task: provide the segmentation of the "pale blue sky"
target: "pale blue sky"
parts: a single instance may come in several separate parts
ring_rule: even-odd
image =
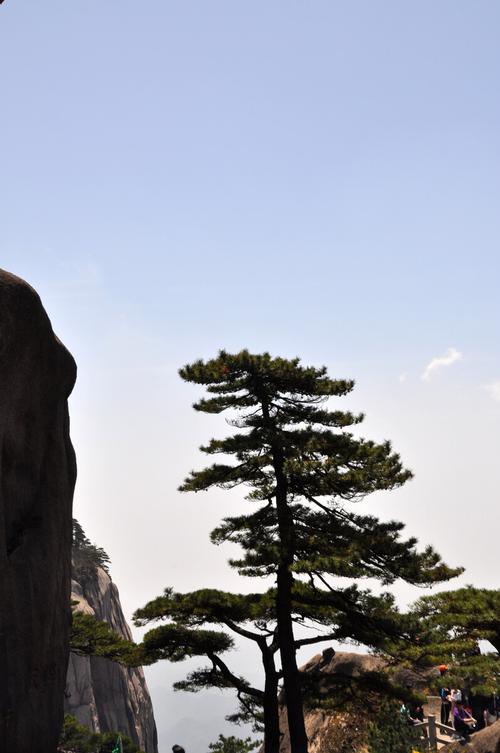
[[[266,350],[328,365],[332,374],[359,380],[351,404],[368,413],[364,435],[391,438],[417,476],[409,487],[379,503],[378,512],[407,520],[410,531],[468,567],[468,580],[497,586],[496,567],[487,554],[495,549],[500,472],[497,468],[500,405],[484,387],[500,381],[499,239],[500,235],[500,6],[491,0],[449,0],[328,2],[226,1],[6,0],[0,9],[1,181],[0,265],[26,278],[40,291],[55,328],[79,361],[79,381],[72,400],[73,434],[81,467],[75,507],[90,536],[108,550],[128,614],[168,584],[192,589],[200,578],[238,588],[226,572],[225,554],[207,544],[207,532],[233,504],[216,498],[181,498],[174,490],[188,470],[202,462],[195,448],[221,425],[189,411],[194,393],[175,376],[178,365],[221,348]],[[150,678],[164,753],[175,742],[186,743],[190,753],[206,753],[199,739],[216,737],[223,724],[212,707],[201,738],[173,739],[173,723],[183,711],[199,719],[208,703],[202,699],[173,700],[163,690],[184,668],[154,668]],[[425,366],[454,346],[464,357],[421,381]],[[199,552],[200,571],[189,569],[182,561],[187,547]],[[455,505],[469,517],[467,525],[457,525]]]

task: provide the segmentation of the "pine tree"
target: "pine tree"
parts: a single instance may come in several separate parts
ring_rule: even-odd
[[[364,416],[328,409],[325,403],[331,397],[343,397],[353,389],[353,381],[329,379],[325,368],[301,367],[299,359],[288,360],[243,352],[233,355],[221,351],[215,359],[185,366],[179,373],[184,380],[205,386],[210,397],[199,400],[193,408],[208,413],[231,412],[230,423],[240,431],[221,440],[213,439],[201,449],[209,455],[233,455],[235,463],[215,463],[201,471],[192,471],[179,490],[199,492],[213,487],[232,488],[243,484],[250,489],[246,498],[257,507],[256,511],[226,519],[212,533],[213,543],[234,542],[243,548],[243,557],[229,562],[243,576],[275,578],[272,607],[276,639],[279,649],[292,753],[307,753],[302,691],[295,653],[300,645],[326,639],[322,634],[296,641],[293,624],[316,623],[328,627],[330,637],[347,638],[355,636],[370,645],[384,642],[384,631],[399,630],[390,596],[376,597],[354,585],[344,586],[339,578],[375,578],[387,585],[400,578],[410,583],[425,585],[445,580],[461,572],[446,567],[432,547],[418,553],[415,539],[401,540],[403,524],[392,521],[384,524],[371,516],[361,516],[350,508],[373,491],[396,489],[412,477],[388,442],[379,444],[354,437],[347,429],[360,423]]]
[[[73,575],[77,578],[86,573],[94,573],[97,568],[100,567],[109,573],[110,559],[104,549],[98,547],[89,540],[78,520],[73,519],[72,558]]]

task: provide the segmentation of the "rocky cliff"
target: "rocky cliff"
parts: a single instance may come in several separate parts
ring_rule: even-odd
[[[22,280],[0,270],[0,656],[0,750],[18,753],[53,753],[56,749],[63,713],[63,696],[68,655],[70,620],[71,510],[76,471],[75,459],[69,436],[68,399],[75,381],[76,367],[74,360],[54,334],[49,320],[36,292]]]
[[[157,735],[152,706],[142,668],[129,669],[103,658],[81,656],[71,653],[68,668],[65,698],[65,712],[77,718],[79,722],[96,732],[117,731],[127,735],[146,753],[157,753]],[[78,602],[78,609],[94,615],[98,619],[106,622],[122,637],[132,641],[131,632],[125,620],[120,603],[118,589],[102,566],[73,571],[76,578],[72,582],[72,599]]]

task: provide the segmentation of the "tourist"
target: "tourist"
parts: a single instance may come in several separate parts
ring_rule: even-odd
[[[453,725],[456,732],[463,738],[467,739],[475,728],[476,721],[464,707],[462,700],[455,700],[453,712]]]
[[[492,694],[489,699],[488,705],[486,711],[486,721],[487,725],[490,725],[497,721],[500,715],[500,699],[498,695]]]
[[[456,703],[459,701],[461,702],[462,700],[462,695],[461,690],[456,688],[452,688],[450,692],[450,696],[449,696],[451,704],[451,714],[453,715]]]
[[[413,726],[420,721],[417,717],[413,716],[410,707],[403,702],[400,708],[400,713],[403,719],[407,722],[409,726]]]
[[[450,688],[446,687],[441,687],[439,693],[441,700],[441,709],[440,718],[441,724],[449,725],[450,716],[451,710],[451,703]]]

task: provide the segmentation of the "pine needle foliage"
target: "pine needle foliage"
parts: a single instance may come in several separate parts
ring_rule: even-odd
[[[268,626],[273,617],[274,594],[236,594],[214,589],[202,589],[186,594],[177,593],[168,587],[164,594],[137,611],[133,617],[138,626],[157,621],[165,622],[146,633],[140,648],[148,664],[163,659],[175,662],[196,656],[204,656],[210,664],[192,672],[183,680],[173,684],[176,690],[195,692],[208,688],[235,689],[241,710],[230,718],[235,723],[251,723],[254,731],[263,731],[263,724],[266,728],[264,745],[266,753],[278,753],[280,737],[279,732],[278,688],[279,674],[276,669],[274,657],[278,649],[273,629]],[[253,641],[261,653],[265,677],[264,689],[255,687],[231,669],[223,655],[233,648],[235,635]]]
[[[77,578],[83,574],[93,574],[98,567],[102,568],[107,572],[109,571],[110,559],[104,549],[98,547],[89,540],[78,520],[73,519],[72,557],[72,561],[74,574]]]
[[[368,747],[369,753],[416,753],[427,749],[427,741],[422,741],[418,730],[408,725],[407,721],[403,719],[396,704],[387,701],[378,710],[373,721],[369,726],[368,737]]]
[[[91,614],[74,611],[72,617],[72,624],[70,638],[70,650],[74,653],[86,656],[99,656],[127,666],[141,666],[145,657],[140,653],[136,644],[123,638],[110,627],[108,623],[98,620]]]
[[[475,644],[480,640],[488,640],[494,647],[496,651],[500,654],[500,590],[484,589],[467,586],[462,588],[423,597],[416,602],[412,610],[419,620],[424,620],[427,627],[442,631],[442,635],[453,641],[470,641]]]
[[[413,629],[419,640],[393,649],[415,666],[424,668],[444,663],[449,667],[446,676],[446,685],[466,688],[474,694],[486,696],[500,693],[500,591],[468,586],[455,590],[422,597],[411,608],[408,616],[413,622]],[[489,641],[495,651],[480,653],[479,641]]]
[[[249,753],[259,747],[261,743],[248,737],[244,739],[233,736],[225,736],[220,734],[215,742],[209,744],[209,749],[210,753]]]

